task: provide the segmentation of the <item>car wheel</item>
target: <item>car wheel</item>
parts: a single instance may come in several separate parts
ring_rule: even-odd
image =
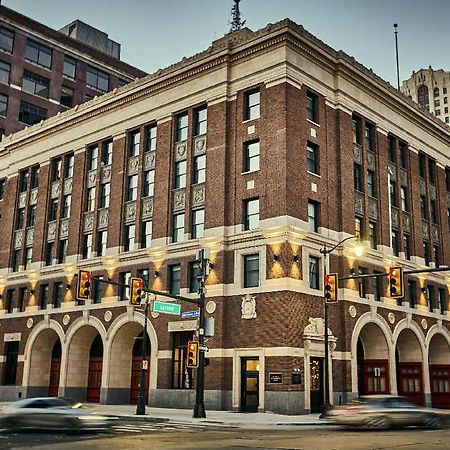
[[[435,429],[439,429],[441,426],[441,422],[439,417],[435,415],[429,415],[425,420],[425,426],[428,428]]]
[[[390,423],[388,419],[384,417],[373,417],[375,418],[370,418],[366,423],[366,427],[370,429],[385,430],[390,428]]]

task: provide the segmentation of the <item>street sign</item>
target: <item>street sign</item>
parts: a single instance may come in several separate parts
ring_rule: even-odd
[[[176,315],[180,315],[181,309],[181,305],[179,304],[162,302],[158,301],[154,301],[153,304],[152,311],[155,312],[170,314]]]
[[[142,369],[144,370],[148,370],[148,360],[142,360]]]
[[[200,350],[204,352],[208,352],[209,350],[210,349],[206,346],[200,346]]]
[[[194,310],[190,311],[186,311],[182,313],[181,312],[181,317],[184,318],[195,318],[199,317],[200,313],[199,310]]]

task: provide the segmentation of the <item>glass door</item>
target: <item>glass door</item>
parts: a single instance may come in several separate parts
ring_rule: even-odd
[[[259,400],[259,358],[241,358],[241,411],[246,412],[258,412]]]

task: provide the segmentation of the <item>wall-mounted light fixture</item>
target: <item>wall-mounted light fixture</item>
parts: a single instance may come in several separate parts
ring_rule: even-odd
[[[273,260],[274,262],[278,262],[279,260],[279,256],[275,254],[273,256]]]
[[[32,289],[28,289],[28,291],[27,292],[29,296],[30,294],[30,296],[34,294],[34,290]]]
[[[70,290],[71,286],[71,284],[69,283],[67,284],[66,285],[66,290]]]
[[[159,271],[155,270],[154,275],[155,279],[157,277],[159,277],[160,273]]]
[[[299,261],[299,254],[298,256],[297,254],[293,256],[293,258],[294,262],[298,263]]]

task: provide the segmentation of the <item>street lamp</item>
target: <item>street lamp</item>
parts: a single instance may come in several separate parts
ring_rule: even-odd
[[[322,413],[320,417],[324,417],[331,406],[330,400],[329,383],[330,379],[329,366],[329,350],[328,327],[328,305],[324,292],[324,365],[324,404]],[[325,276],[328,272],[328,255],[334,251],[338,246],[351,239],[360,239],[356,236],[352,235],[343,239],[332,247],[328,248],[325,246],[319,250],[323,257],[323,275],[325,280]],[[359,242],[355,247],[354,251],[358,257],[362,255],[363,251],[363,246]]]

